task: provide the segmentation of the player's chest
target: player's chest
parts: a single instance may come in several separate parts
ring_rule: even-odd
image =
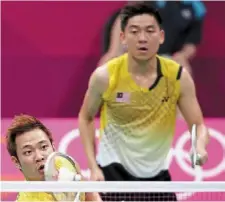
[[[139,85],[136,83],[128,81],[130,80],[125,80],[117,84],[111,93],[110,97],[107,101],[108,105],[114,107],[121,107],[121,108],[125,106],[130,107],[137,107],[146,109],[146,107],[149,109],[156,105],[169,105],[173,103],[175,101],[176,103],[177,89],[176,84],[163,78],[158,79],[160,80],[156,80],[153,82],[146,82],[146,87],[145,85],[144,87],[145,81],[138,83],[143,85]],[[151,84],[148,89],[147,84]]]
[[[129,91],[125,89],[115,89],[111,95],[111,99],[106,102],[107,110],[108,115],[118,124],[125,124],[133,122],[135,120],[145,120],[149,123],[150,120],[155,120],[161,115],[165,117],[174,112],[176,108],[177,97],[175,92],[173,93],[168,93],[167,90],[161,87],[157,86],[154,90],[148,92],[146,91]]]

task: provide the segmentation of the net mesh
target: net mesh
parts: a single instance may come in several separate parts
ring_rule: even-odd
[[[176,195],[176,200],[172,199],[170,193],[163,193],[165,194],[159,193],[150,193],[152,194],[146,193],[102,193],[100,194],[102,201],[147,201],[197,201],[225,201],[225,192],[215,192],[217,193],[211,192],[194,192],[196,193],[190,192],[177,192]],[[2,192],[1,195],[1,201],[15,201],[16,197],[17,197],[17,193],[7,192]],[[42,195],[41,192],[40,195]]]
[[[197,193],[189,192],[178,192],[174,193],[102,193],[100,194],[103,201],[225,201],[225,192],[219,192],[215,193],[211,192],[195,192]]]

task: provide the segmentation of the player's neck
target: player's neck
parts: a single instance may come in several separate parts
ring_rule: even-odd
[[[155,72],[157,67],[157,60],[156,56],[154,56],[150,59],[146,61],[144,61],[138,60],[132,57],[133,56],[128,56],[128,71],[133,74],[138,75],[142,75],[151,74]]]

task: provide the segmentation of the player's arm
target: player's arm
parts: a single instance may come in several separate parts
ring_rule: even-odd
[[[90,78],[89,84],[79,115],[79,128],[82,141],[88,159],[89,169],[93,169],[97,167],[97,165],[95,157],[95,131],[94,118],[102,104],[102,95],[108,87],[108,72],[106,66],[102,66],[98,68],[97,68]]]
[[[200,106],[197,99],[195,87],[193,80],[190,75],[185,68],[183,68],[180,80],[181,90],[180,96],[178,101],[178,105],[188,125],[190,131],[193,124],[197,124],[197,135],[198,133],[197,140],[197,150],[201,156],[202,155],[204,159],[205,158],[202,163],[207,160],[207,156],[206,147],[209,141],[209,134],[207,129],[204,123],[202,111],[201,112]]]
[[[102,200],[99,194],[95,192],[93,193],[86,193],[85,196],[85,201],[94,201],[97,202],[95,201],[102,202]]]

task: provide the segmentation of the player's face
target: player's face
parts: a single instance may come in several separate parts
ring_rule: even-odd
[[[22,171],[24,175],[27,180],[34,180],[38,181],[40,180],[44,180],[44,164],[47,158],[54,150],[54,149],[48,137],[45,132],[39,129],[34,129],[34,130],[27,132],[17,136],[15,141],[15,143],[16,141],[18,161],[16,157],[12,157],[12,159],[15,163],[18,168]]]
[[[132,55],[135,58],[139,60],[148,60],[157,53],[159,48],[160,44],[162,44],[164,40],[164,34],[163,30],[161,30],[154,16],[152,16],[148,14],[141,14],[143,15],[138,15],[131,18],[129,20],[124,32],[121,33],[121,37],[123,44],[127,46],[128,53]]]

